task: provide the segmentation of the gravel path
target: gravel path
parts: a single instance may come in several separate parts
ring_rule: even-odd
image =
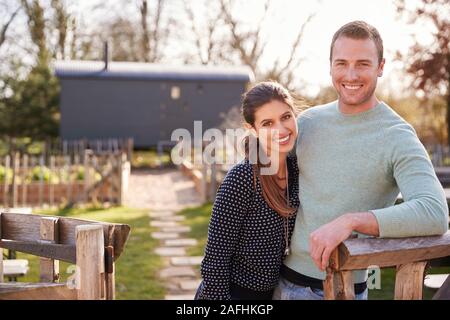
[[[197,244],[197,240],[188,238],[184,235],[191,229],[181,224],[184,219],[178,212],[188,207],[192,207],[201,205],[199,197],[194,187],[194,183],[175,169],[167,169],[163,170],[145,170],[133,171],[130,177],[128,189],[125,199],[125,206],[149,209],[150,223],[157,231],[152,233],[152,237],[160,241],[160,246],[154,250],[161,257],[166,265],[157,273],[166,288],[165,300],[184,300],[193,299],[196,289],[200,282],[198,267],[203,257],[190,257],[186,255],[187,248]]]
[[[189,179],[184,176],[177,169],[166,169],[162,170],[140,170],[132,171],[129,182],[128,190],[125,196],[125,205],[136,208],[147,208],[155,210],[181,210],[187,207],[196,206],[200,204],[200,199],[194,187],[194,183]]]

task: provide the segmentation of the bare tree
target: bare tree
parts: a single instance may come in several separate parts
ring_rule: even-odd
[[[185,0],[183,2],[185,11],[190,24],[190,28],[194,37],[196,54],[202,64],[205,65],[213,63],[219,60],[225,60],[225,57],[221,56],[222,51],[216,49],[221,47],[222,43],[216,36],[222,14],[220,10],[216,10],[212,5],[207,6],[208,11],[206,17],[204,17],[205,21],[205,26],[199,26],[199,22],[189,1]]]
[[[20,5],[18,8],[14,10],[12,14],[7,18],[5,23],[1,25],[0,32],[0,48],[6,40],[6,34],[11,24],[19,12],[21,8]]]
[[[218,9],[215,14],[210,14],[206,17],[196,17],[190,3],[185,1],[185,11],[189,19],[198,57],[202,64],[225,63],[239,63],[247,66],[255,73],[256,80],[267,79],[273,79],[291,88],[295,70],[302,61],[300,57],[300,50],[305,30],[315,14],[311,14],[303,21],[299,21],[299,29],[290,50],[287,61],[280,56],[275,59],[269,68],[263,66],[261,62],[264,56],[265,50],[270,42],[268,38],[263,36],[268,20],[272,11],[270,0],[264,2],[263,14],[253,27],[248,27],[243,21],[238,19],[234,11],[235,2],[227,0],[217,0]],[[201,19],[206,20],[202,28],[199,27]],[[207,5],[212,5],[210,0]]]
[[[161,59],[160,44],[165,36],[166,35],[163,34],[167,32],[167,28],[163,30],[162,21],[162,13],[164,9],[165,0],[156,0],[156,5],[153,16],[149,10],[149,5],[147,0],[142,0],[140,7],[141,23],[142,32],[141,41],[141,60],[148,62],[156,62]],[[153,22],[149,26],[149,19]]]
[[[59,52],[59,59],[64,59],[66,56],[66,41],[68,30],[68,25],[70,21],[70,16],[65,6],[61,0],[51,0],[51,6],[54,10],[55,14],[54,15],[54,27],[58,34],[57,47],[55,50],[54,55],[57,56]]]
[[[46,22],[44,16],[44,8],[39,0],[21,0],[22,6],[26,14],[28,21],[28,26],[30,35],[33,42],[38,48],[38,60],[45,59],[43,60],[49,59],[49,53],[47,45],[46,28]]]
[[[446,116],[447,122],[447,135],[449,138],[450,130],[450,22],[449,18],[450,4],[449,0],[422,0],[418,2],[417,7],[413,8],[409,8],[404,0],[397,0],[396,3],[399,13],[407,17],[409,23],[421,23],[428,24],[431,35],[433,39],[431,44],[424,45],[417,41],[410,49],[406,56],[399,54],[399,58],[406,64],[406,72],[412,76],[413,80],[412,84],[415,89],[419,90],[423,93],[425,98],[433,98],[437,96],[445,96],[447,112]]]

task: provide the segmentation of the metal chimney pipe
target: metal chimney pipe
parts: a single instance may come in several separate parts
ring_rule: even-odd
[[[105,41],[104,44],[104,52],[103,56],[104,60],[104,70],[108,70],[109,58],[109,45],[108,41]]]

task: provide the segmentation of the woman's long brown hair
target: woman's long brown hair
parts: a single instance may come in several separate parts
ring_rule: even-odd
[[[288,105],[295,114],[297,113],[297,108],[293,98],[287,89],[278,83],[271,81],[268,81],[259,83],[246,92],[243,97],[241,109],[242,115],[245,121],[254,127],[255,119],[255,114],[258,108],[265,104],[275,100],[279,101]],[[287,202],[286,194],[284,190],[279,187],[276,180],[276,174],[272,175],[260,175],[260,168],[263,166],[258,156],[256,164],[253,164],[253,171],[255,178],[258,177],[261,185],[263,196],[268,206],[284,217],[288,217],[296,211],[296,208],[291,207]],[[247,159],[249,159],[249,137],[245,137],[245,154]],[[256,154],[259,155],[259,151],[260,145],[258,140]]]

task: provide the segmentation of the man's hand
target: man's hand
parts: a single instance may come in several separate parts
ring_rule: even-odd
[[[310,254],[315,264],[321,271],[325,271],[329,261],[330,256],[334,249],[342,242],[349,238],[353,231],[361,232],[366,234],[378,236],[379,230],[378,223],[374,215],[370,212],[364,212],[360,213],[347,213],[322,226],[310,234],[309,242]]]

